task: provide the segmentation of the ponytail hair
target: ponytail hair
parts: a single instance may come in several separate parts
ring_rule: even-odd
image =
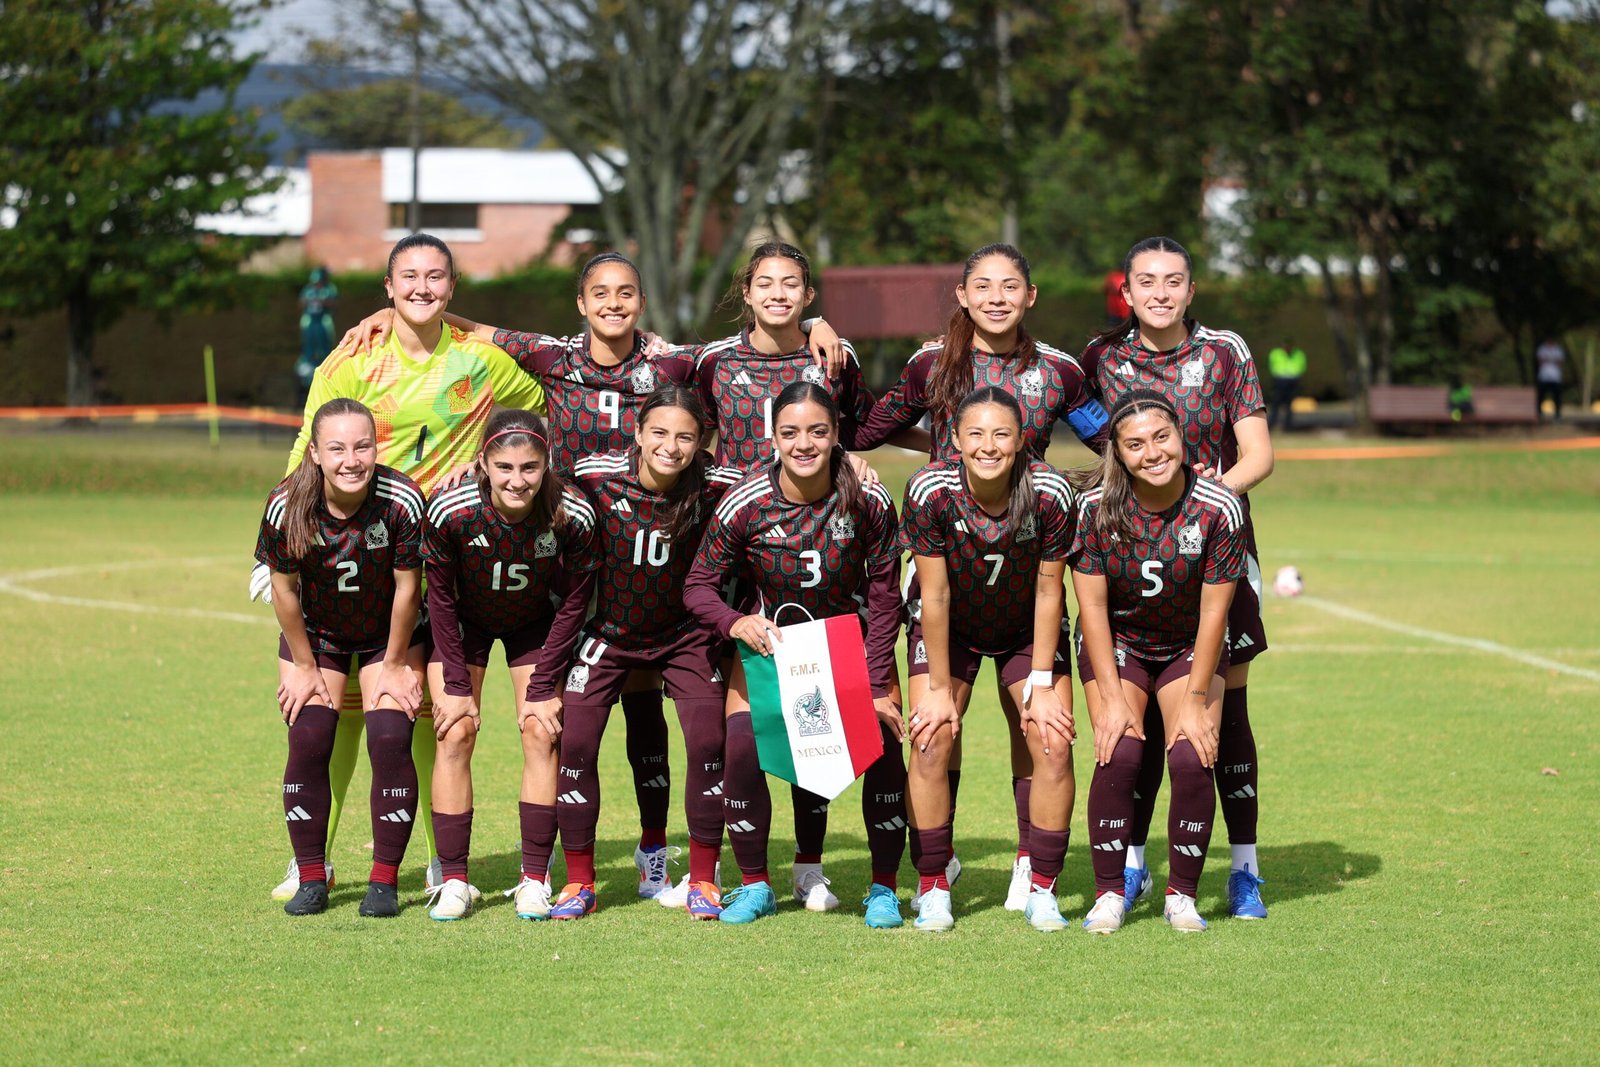
[[[1151,252],[1161,252],[1179,255],[1184,261],[1186,270],[1193,280],[1193,262],[1190,253],[1174,239],[1164,236],[1153,236],[1140,240],[1131,247],[1123,260],[1121,269],[1125,280],[1131,278],[1133,261],[1139,255]],[[1121,340],[1139,329],[1139,323],[1130,303],[1130,308],[1126,318],[1095,335],[1090,342],[1091,347]]]
[[[865,513],[865,491],[848,457],[848,453],[841,443],[836,443],[830,461],[832,487],[839,500],[841,509],[854,518],[860,519]],[[800,381],[789,385],[778,394],[773,407],[772,426],[776,428],[780,413],[788,407],[812,401],[825,409],[835,430],[839,427],[841,415],[836,400],[827,390],[812,382]]]
[[[324,476],[311,454],[322,425],[327,418],[345,415],[358,415],[367,419],[376,440],[375,420],[370,410],[360,402],[350,398],[336,398],[323,404],[313,415],[308,436],[308,442],[300,463],[288,477],[282,530],[286,537],[288,553],[292,559],[302,560],[316,543],[320,525],[319,512],[325,501]]]
[[[708,432],[710,422],[697,390],[670,381],[661,385],[648,397],[638,412],[635,425],[642,431],[648,418],[654,411],[665,408],[675,408],[689,413],[700,427],[700,437],[691,461],[662,499],[654,513],[658,517],[668,539],[677,542],[689,536],[701,520],[701,504],[706,476],[706,454],[699,446]],[[642,463],[640,447],[636,440],[631,449],[635,463]]]
[[[1119,427],[1130,418],[1151,411],[1160,412],[1181,434],[1181,424],[1177,411],[1168,399],[1152,390],[1138,389],[1129,392],[1113,407],[1108,420],[1109,431],[1101,462],[1088,481],[1086,488],[1103,487],[1101,506],[1095,520],[1097,532],[1104,538],[1115,536],[1124,541],[1130,541],[1135,535],[1132,520],[1132,476],[1121,460],[1117,450]]]
[[[546,466],[539,489],[534,497],[531,515],[535,530],[549,530],[559,534],[567,524],[567,517],[561,506],[564,482],[550,463],[550,450],[546,425],[538,415],[524,409],[500,409],[493,414],[485,427],[483,443],[479,451],[476,481],[483,499],[487,502],[492,500],[487,465],[490,456],[506,448],[528,445],[544,460]]]
[[[737,309],[738,319],[745,327],[755,323],[754,311],[744,299],[744,293],[750,286],[757,268],[762,261],[771,258],[782,258],[791,260],[800,266],[803,284],[808,291],[812,286],[811,264],[805,254],[796,245],[773,239],[764,241],[753,249],[746,264],[737,271],[730,287],[719,304],[719,309]]]
[[[928,387],[929,406],[937,419],[944,420],[951,418],[960,402],[973,389],[973,362],[971,351],[976,330],[970,312],[958,302],[941,339],[942,349],[929,378]],[[992,243],[975,250],[965,261],[961,282],[963,288],[979,262],[990,255],[1005,256],[1020,272],[1031,288],[1031,270],[1028,261],[1016,247],[1003,243]],[[1037,345],[1023,323],[1019,323],[1016,356],[1021,371],[1031,366],[1037,359]]]
[[[577,296],[582,297],[588,280],[597,269],[607,264],[614,263],[624,266],[634,274],[639,292],[643,294],[642,276],[637,266],[625,256],[615,251],[607,251],[595,255],[586,262],[578,275],[577,284]]]
[[[968,394],[956,408],[954,418],[959,442],[959,426],[964,415],[973,408],[986,404],[999,407],[1006,411],[1015,422],[1018,432],[1018,448],[1010,474],[1009,496],[1006,519],[1010,529],[1017,530],[1025,517],[1038,513],[1038,493],[1031,476],[1031,458],[1021,444],[1022,413],[1019,403],[1013,395],[996,386],[984,386]]]

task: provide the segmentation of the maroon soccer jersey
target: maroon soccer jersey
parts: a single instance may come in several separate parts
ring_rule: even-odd
[[[1117,341],[1091,345],[1084,353],[1082,362],[1091,386],[1110,410],[1132,389],[1150,389],[1172,402],[1181,420],[1188,462],[1214,469],[1218,477],[1233,466],[1239,454],[1233,424],[1263,410],[1265,406],[1256,367],[1247,346],[1237,334],[1209,329],[1195,323],[1188,337],[1173,350],[1158,353],[1140,345],[1136,331]],[[1249,521],[1248,501],[1244,500],[1244,516]]]
[[[303,559],[290,558],[284,526],[288,479],[270,493],[258,537],[256,559],[278,573],[299,573],[301,606],[312,648],[316,652],[353,653],[385,648],[388,640],[395,590],[394,571],[420,568],[424,504],[417,484],[397,471],[381,465],[375,467],[367,498],[350,519],[336,519],[324,504],[319,505],[317,538]]]
[[[752,347],[748,331],[705,346],[680,349],[676,352],[694,360],[699,387],[709,411],[713,413],[718,433],[717,464],[747,470],[768,466],[776,459],[772,441],[772,407],[782,390],[799,381],[810,381],[829,390],[841,411],[840,439],[846,448],[854,448],[858,426],[873,407],[873,396],[861,382],[861,371],[853,348],[844,341],[846,361],[838,379],[830,381],[807,347],[791,353],[766,354]]]
[[[1029,456],[1043,460],[1057,420],[1066,419],[1078,437],[1097,451],[1105,425],[1105,412],[1087,388],[1083,372],[1074,358],[1048,345],[1037,342],[1037,357],[1026,366],[1012,354],[998,355],[972,349],[974,389],[994,385],[1016,398],[1023,413],[1023,435]],[[924,345],[908,363],[897,384],[878,400],[858,432],[854,446],[864,451],[881,445],[898,430],[914,425],[930,412],[929,389],[934,367],[944,347],[936,340]],[[959,461],[952,419],[931,420],[934,461]]]
[[[1039,563],[1065,560],[1072,541],[1076,497],[1064,476],[1043,462],[1030,462],[1031,479],[1038,495],[1038,508],[1013,528],[1005,515],[992,516],[979,506],[967,488],[965,468],[959,463],[934,463],[922,469],[908,482],[900,535],[901,546],[916,556],[942,557],[946,562],[950,591],[950,628],[952,637],[975,651],[994,656],[1032,641],[1034,603]]]
[[[713,466],[707,470],[696,522],[690,531],[676,543],[658,524],[655,516],[662,499],[639,482],[638,458],[631,449],[586,458],[578,463],[574,476],[594,504],[598,519],[597,552],[600,561],[594,615],[586,628],[610,644],[629,650],[646,650],[667,646],[700,624],[683,604],[683,587],[702,533],[723,493],[742,478],[744,472]]]
[[[565,486],[560,507],[567,520],[561,532],[536,529],[532,521],[506,522],[475,480],[436,493],[428,506],[422,551],[427,565],[429,622],[445,668],[447,691],[457,696],[471,693],[461,647],[460,626],[464,624],[487,636],[498,637],[553,619],[559,606],[551,597],[562,593],[573,578],[595,570],[594,512],[580,491]]]
[[[494,343],[516,359],[520,366],[541,381],[546,393],[552,439],[550,443],[552,464],[560,471],[567,472],[584,456],[625,449],[633,443],[637,412],[649,395],[663,382],[693,383],[695,371],[692,359],[671,355],[652,360],[644,355],[644,336],[636,332],[634,347],[628,357],[615,366],[600,365],[591,357],[588,333],[559,338],[535,333],[500,330],[495,332]]]
[[[1161,513],[1148,513],[1130,498],[1135,533],[1131,543],[1102,536],[1095,526],[1104,490],[1094,489],[1080,497],[1075,535],[1069,557],[1077,573],[1106,576],[1110,626],[1116,646],[1145,659],[1166,660],[1193,644],[1197,633],[1202,585],[1234,582],[1244,577],[1246,571],[1243,517],[1239,498],[1223,484],[1187,471],[1188,486],[1179,501]]]
[[[778,468],[773,466],[750,473],[726,492],[707,528],[685,585],[684,601],[702,622],[715,627],[725,638],[744,614],[726,604],[719,593],[724,582],[736,573],[749,580],[759,601],[755,608],[767,618],[784,625],[805,621],[797,611],[776,615],[779,605],[797,604],[816,619],[847,614],[865,614],[867,664],[875,696],[885,695],[895,675],[894,649],[901,612],[898,578],[900,566],[894,503],[881,483],[864,492],[863,514],[855,517],[843,511],[836,493],[810,504],[788,501],[778,486]]]

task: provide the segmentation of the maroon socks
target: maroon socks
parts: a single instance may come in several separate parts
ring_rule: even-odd
[[[443,880],[467,880],[468,862],[472,829],[473,813],[470,809],[463,813],[451,814],[434,811],[432,817],[436,850],[440,861]]]
[[[1171,797],[1168,825],[1169,855],[1169,888],[1192,898],[1196,895],[1211,835],[1216,803],[1213,772],[1203,766],[1187,739],[1177,741],[1168,755],[1171,784]]]
[[[547,879],[557,831],[557,806],[518,801],[521,834],[522,874],[539,881]],[[568,878],[572,881],[594,882],[592,832],[588,849],[590,876],[585,880],[573,876],[569,866]]]
[[[1134,792],[1144,753],[1152,744],[1125,735],[1118,743],[1108,764],[1096,766],[1091,781],[1087,807],[1087,817],[1096,895],[1111,891],[1122,892],[1124,887],[1124,868],[1131,824],[1135,810]]]
[[[402,863],[416,820],[418,780],[411,749],[414,722],[399,710],[376,710],[365,714],[366,741],[372,772],[370,800],[373,843],[373,874],[370,880],[392,885],[398,884],[392,873]]]
[[[663,710],[663,696],[660,689],[651,691],[625,692],[620,698],[626,729],[626,754],[632,771],[641,827],[648,833],[652,831],[659,837],[659,843],[664,844],[671,797],[668,757],[668,729]],[[641,845],[650,848],[650,842],[642,840]]]
[[[1259,803],[1257,791],[1258,779],[1256,746],[1248,715],[1247,686],[1224,691],[1215,777],[1230,844],[1243,845],[1256,843]]]
[[[724,813],[730,843],[746,884],[755,881],[768,881],[767,856],[772,817],[770,796],[764,774],[760,767],[750,714],[742,711],[726,718],[726,754],[724,770]]]
[[[334,710],[323,706],[307,705],[301,709],[294,724],[288,728],[288,753],[282,787],[286,825],[302,882],[325,881],[327,830],[331,801],[328,768],[333,749],[338,716]]]

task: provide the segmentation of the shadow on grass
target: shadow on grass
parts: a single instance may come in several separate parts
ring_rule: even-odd
[[[1257,848],[1262,868],[1270,888],[1269,900],[1288,900],[1326,895],[1341,891],[1347,883],[1372,877],[1382,869],[1382,859],[1378,855],[1348,851],[1342,844],[1331,841],[1315,841],[1283,845],[1264,846]],[[1214,843],[1212,853],[1225,864],[1228,849],[1223,842],[1220,852]]]

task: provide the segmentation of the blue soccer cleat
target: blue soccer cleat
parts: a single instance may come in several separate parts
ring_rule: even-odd
[[[1124,911],[1130,911],[1136,904],[1150,893],[1153,886],[1153,881],[1148,867],[1124,868]]]
[[[776,915],[775,897],[769,882],[756,882],[733,889],[722,898],[722,909],[717,921],[732,924],[750,924],[761,918]]]
[[[1268,913],[1260,894],[1260,890],[1263,880],[1244,868],[1232,871],[1227,885],[1228,911],[1232,917],[1243,919],[1265,919]]]
[[[584,917],[594,912],[597,907],[597,898],[593,885],[570,883],[565,886],[556,902],[549,907],[548,916],[549,920],[569,920]]]
[[[865,908],[865,923],[869,928],[880,929],[890,929],[902,926],[904,921],[900,909],[899,901],[895,891],[884,885],[873,883],[863,901]]]
[[[718,920],[723,910],[722,899],[719,888],[712,882],[695,882],[689,886],[686,899],[686,907],[689,917],[698,920]]]

